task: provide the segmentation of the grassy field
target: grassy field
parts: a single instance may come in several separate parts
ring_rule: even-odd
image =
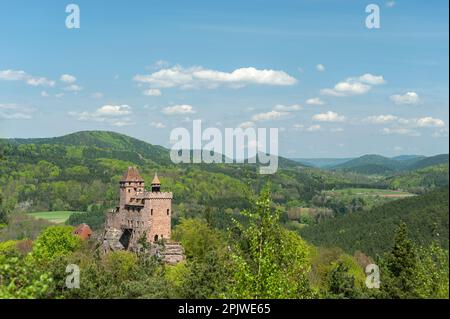
[[[388,198],[402,198],[407,197],[414,196],[414,194],[402,191],[383,189],[356,188],[346,188],[348,189],[343,189],[331,191],[329,192],[338,195],[350,196],[363,197],[367,196],[368,197],[376,197],[376,196]]]
[[[35,212],[29,213],[27,214],[36,218],[48,220],[50,222],[58,224],[63,223],[68,219],[71,214],[76,213],[73,211],[48,211],[44,212]]]

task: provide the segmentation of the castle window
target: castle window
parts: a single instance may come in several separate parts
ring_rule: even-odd
[[[153,209],[151,209],[151,215],[153,215]]]
[[[130,189],[128,189],[128,193],[130,193]]]
[[[169,209],[167,209],[167,215],[169,215]]]

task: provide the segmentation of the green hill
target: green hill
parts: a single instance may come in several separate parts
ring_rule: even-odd
[[[448,188],[449,182],[449,167],[448,163],[430,166],[429,166],[411,171],[404,171],[397,174],[386,179],[386,183],[388,183],[392,189],[401,189],[406,190],[417,193],[420,193],[428,189],[447,186]]]
[[[369,174],[382,174],[392,172],[402,167],[402,164],[398,161],[379,155],[370,154],[359,157],[338,165],[333,166],[332,169],[337,170],[351,171],[360,173]]]
[[[116,152],[133,152],[150,159],[154,162],[160,164],[168,164],[170,160],[168,150],[162,146],[154,145],[148,143],[119,133],[107,131],[82,131],[63,136],[48,138],[11,139],[2,140],[15,145],[30,144],[41,145],[45,144],[56,145],[88,147],[113,150]]]
[[[427,167],[440,164],[448,163],[448,154],[444,154],[428,157],[417,155],[403,155],[390,158],[379,155],[372,154],[370,155],[366,155],[329,167],[331,170],[339,170],[363,174],[384,175],[389,175],[401,171],[409,171]]]
[[[420,160],[410,164],[407,168],[409,170],[414,170],[424,168],[431,166],[442,164],[447,164],[448,166],[449,160],[449,154],[441,154],[436,156],[428,157],[424,158]]]
[[[337,217],[333,219],[329,219],[316,225],[303,228],[300,232],[303,237],[315,245],[329,247],[339,247],[352,254],[359,249],[372,257],[387,251],[391,248],[394,230],[402,222],[406,223],[413,239],[420,244],[428,244],[434,240],[439,241],[442,246],[448,249],[449,239],[449,204],[448,200],[449,192],[448,188],[442,188],[423,195],[397,200],[374,208],[367,212],[358,212]]]
[[[338,172],[330,172],[305,167],[291,160],[280,158],[278,173],[271,175],[262,175],[258,173],[258,166],[253,164],[216,164],[174,165],[170,159],[168,150],[124,135],[111,132],[88,131],[75,133],[60,137],[36,139],[0,139],[0,192],[4,199],[2,204],[8,212],[18,208],[28,212],[37,211],[97,211],[116,206],[118,182],[127,166],[137,166],[145,180],[150,181],[156,171],[161,175],[163,189],[174,191],[174,204],[177,205],[175,217],[202,215],[207,209],[222,213],[216,215],[230,219],[223,212],[235,212],[249,206],[245,195],[252,191],[258,192],[268,179],[272,181],[274,200],[279,205],[294,206],[308,203],[312,198],[323,190],[353,187],[372,187],[375,182],[364,176],[348,175]]]

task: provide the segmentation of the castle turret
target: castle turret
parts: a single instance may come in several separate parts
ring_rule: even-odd
[[[135,167],[128,167],[127,171],[124,174],[120,182],[119,181],[120,187],[120,207],[123,207],[130,202],[130,198],[135,196],[136,192],[143,192],[145,188],[145,184],[138,171]]]
[[[152,181],[151,186],[152,192],[160,192],[160,190],[161,184],[159,179],[157,175],[157,173],[156,172]]]

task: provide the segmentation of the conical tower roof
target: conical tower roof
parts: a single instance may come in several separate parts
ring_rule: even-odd
[[[143,180],[140,175],[138,171],[135,167],[131,167],[131,165],[124,174],[122,178],[122,181],[127,182],[143,182]]]
[[[159,179],[157,175],[157,173],[155,173],[155,175],[153,179],[151,184],[154,185],[159,185],[161,184]]]

